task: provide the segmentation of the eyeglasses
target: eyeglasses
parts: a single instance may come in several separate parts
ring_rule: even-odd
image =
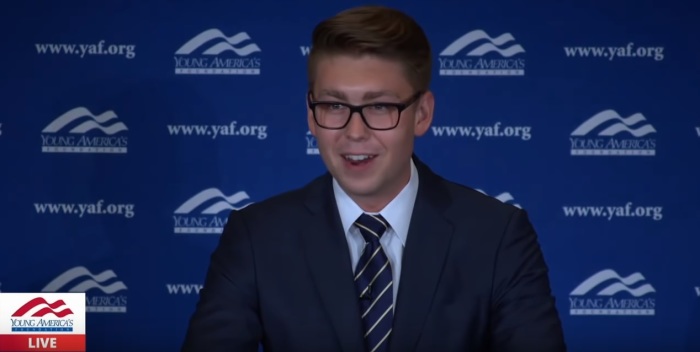
[[[312,101],[311,96],[313,92],[309,91],[307,96],[309,108],[312,110],[314,119],[317,125],[326,129],[342,129],[346,127],[352,117],[353,113],[357,112],[368,127],[374,130],[389,130],[395,128],[399,123],[401,112],[417,101],[423,92],[416,92],[410,99],[402,103],[397,103],[375,102],[363,105],[353,105],[345,103],[332,101]]]

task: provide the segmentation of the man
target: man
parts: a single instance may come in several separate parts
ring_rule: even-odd
[[[320,23],[315,29],[309,61],[308,123],[329,172],[301,188],[232,212],[212,258],[206,280],[184,342],[183,351],[256,351],[260,343],[265,351],[541,351],[565,351],[561,325],[550,290],[548,272],[535,233],[524,211],[437,176],[413,154],[414,138],[427,132],[433,118],[434,98],[429,89],[432,50],[422,29],[406,15],[385,7],[352,8]]]

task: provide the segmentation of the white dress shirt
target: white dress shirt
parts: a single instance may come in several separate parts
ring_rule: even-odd
[[[395,198],[383,209],[379,212],[389,224],[387,231],[381,236],[380,243],[388,258],[392,269],[393,291],[394,303],[398,292],[403,250],[405,245],[412,213],[418,189],[418,178],[417,169],[411,159],[411,174],[409,182]],[[353,272],[356,267],[365,245],[365,241],[358,228],[353,224],[364,211],[353,201],[334,179],[333,186],[335,197],[343,227],[349,247]]]

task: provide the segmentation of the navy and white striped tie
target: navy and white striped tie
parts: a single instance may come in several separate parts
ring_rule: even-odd
[[[365,331],[365,340],[368,352],[388,351],[388,340],[392,329],[393,317],[393,288],[392,271],[390,263],[380,244],[380,238],[389,225],[381,215],[362,214],[355,223],[365,240],[366,244],[355,271],[355,281],[360,301],[361,315]]]

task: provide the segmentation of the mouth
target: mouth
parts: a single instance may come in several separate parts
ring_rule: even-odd
[[[353,166],[363,165],[368,163],[372,160],[378,155],[374,154],[342,154],[342,157]]]

